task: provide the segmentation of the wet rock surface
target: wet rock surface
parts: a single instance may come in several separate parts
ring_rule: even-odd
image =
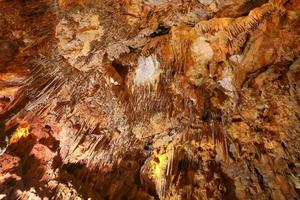
[[[10,1],[2,0],[0,4],[0,199],[150,199],[300,199],[300,193],[300,81],[300,2],[296,0],[255,0],[251,1],[199,0],[184,1],[150,0],[125,0],[117,1],[95,0],[68,0],[50,1],[46,0]]]

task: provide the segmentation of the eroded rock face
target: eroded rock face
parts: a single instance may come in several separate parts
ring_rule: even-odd
[[[96,43],[100,41],[103,33],[99,20],[97,15],[88,15],[90,14],[81,15],[77,13],[64,18],[57,24],[56,29],[56,37],[59,41],[58,44],[59,54],[63,56],[69,63],[69,64],[82,71],[87,71],[98,66],[102,64],[102,60],[101,60],[103,56],[101,52],[97,52],[98,55],[91,58],[87,58],[92,50],[92,42]],[[92,60],[87,63],[86,59]]]
[[[101,0],[77,0],[39,1],[0,1],[0,190],[0,199],[203,199],[300,199],[300,125],[299,92],[300,68],[300,1],[260,0],[248,1],[194,0],[190,1],[136,0],[109,1]]]

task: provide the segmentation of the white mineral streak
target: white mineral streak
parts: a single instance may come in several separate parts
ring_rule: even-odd
[[[160,64],[155,55],[152,55],[148,57],[141,56],[138,60],[138,65],[136,70],[135,75],[134,81],[136,85],[151,85],[151,84],[155,86],[158,83],[161,71],[160,66]]]
[[[233,83],[233,76],[232,71],[227,68],[224,72],[222,79],[221,78],[218,82],[219,85],[225,89],[226,89],[226,96],[227,94],[230,98],[231,97],[233,103],[233,107],[236,107],[238,99],[237,91],[236,88]]]
[[[243,56],[241,55],[231,55],[233,56],[229,57],[229,60],[236,63],[241,63],[241,62],[243,58]]]
[[[6,145],[4,147],[0,147],[0,156],[5,153],[6,150],[8,146],[9,142],[8,137],[5,137],[5,141]],[[1,197],[0,199],[1,200]]]
[[[119,85],[119,83],[115,80],[112,78],[110,78],[110,83],[114,85]]]
[[[205,41],[205,38],[203,37],[198,37],[194,43],[193,43],[192,47],[192,51],[194,55],[196,55],[197,60],[195,61],[202,62],[206,62],[212,59],[213,55],[213,51],[209,43]]]
[[[199,86],[203,83],[208,76],[209,72],[208,73],[207,64],[208,66],[210,60],[212,59],[214,54],[213,50],[210,45],[205,39],[204,37],[198,37],[194,42],[191,47],[192,56],[195,63],[196,64],[187,71],[187,75],[192,83]]]
[[[235,89],[232,83],[232,78],[230,77],[227,77],[223,78],[224,79],[218,81],[218,82],[222,87],[230,92],[233,92]]]

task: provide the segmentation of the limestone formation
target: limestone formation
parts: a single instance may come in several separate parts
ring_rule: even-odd
[[[77,0],[0,0],[0,199],[42,200],[47,199],[63,200],[74,199],[117,200],[162,200],[263,199],[300,199],[300,0]]]

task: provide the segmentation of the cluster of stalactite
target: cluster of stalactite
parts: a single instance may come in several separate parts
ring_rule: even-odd
[[[0,199],[211,199],[299,199],[300,181],[300,107],[300,60],[300,2],[296,0],[256,0],[252,1],[198,0],[185,1],[143,0],[45,0],[5,1],[0,2]]]

